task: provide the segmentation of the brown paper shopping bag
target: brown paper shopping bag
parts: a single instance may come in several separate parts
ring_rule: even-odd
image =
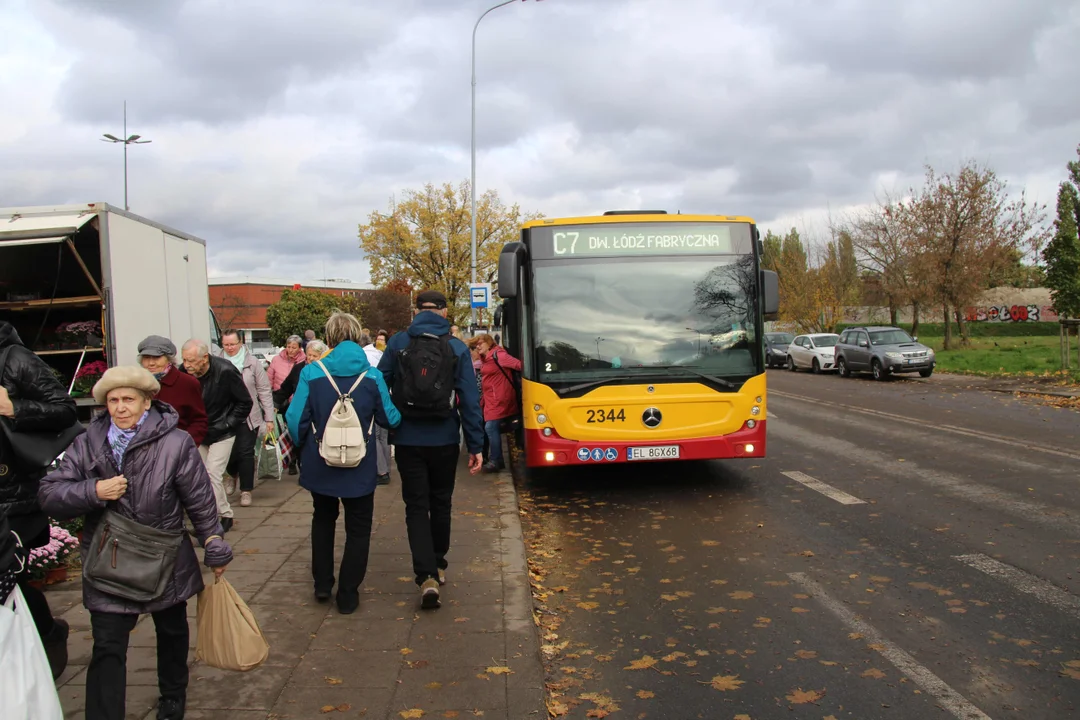
[[[198,629],[196,651],[196,658],[213,667],[229,670],[246,671],[256,667],[268,659],[269,647],[250,609],[223,575],[198,595],[197,619]]]

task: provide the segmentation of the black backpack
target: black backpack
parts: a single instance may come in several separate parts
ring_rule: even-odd
[[[451,336],[423,333],[410,338],[409,346],[398,354],[396,371],[393,386],[393,400],[403,417],[410,420],[445,420],[455,413],[457,356],[451,345]]]

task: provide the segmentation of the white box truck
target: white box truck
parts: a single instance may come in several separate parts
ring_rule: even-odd
[[[169,336],[177,346],[192,337],[219,342],[217,325],[209,305],[205,240],[103,203],[59,206],[0,208],[0,317],[14,324],[25,345],[44,358],[77,396],[81,394],[74,381],[81,368],[101,359],[109,366],[136,363],[138,342],[150,334]],[[93,400],[81,399],[79,405],[93,405]]]

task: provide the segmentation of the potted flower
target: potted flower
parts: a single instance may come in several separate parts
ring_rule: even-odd
[[[95,321],[79,321],[62,324],[58,330],[67,342],[79,348],[88,347],[100,347],[102,343],[101,334],[101,324]]]
[[[108,368],[107,364],[101,360],[89,363],[80,368],[75,377],[72,391],[72,395],[76,397],[84,397],[90,394],[93,387],[105,372]]]
[[[77,539],[61,526],[50,523],[50,540],[48,544],[30,551],[28,560],[31,582],[39,586],[60,582],[66,579],[68,562],[78,549],[79,544]]]

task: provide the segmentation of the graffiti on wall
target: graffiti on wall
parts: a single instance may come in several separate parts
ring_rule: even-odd
[[[1042,305],[1031,304],[1027,305],[995,305],[966,308],[966,321],[973,322],[1055,322],[1060,319],[1052,305]]]

